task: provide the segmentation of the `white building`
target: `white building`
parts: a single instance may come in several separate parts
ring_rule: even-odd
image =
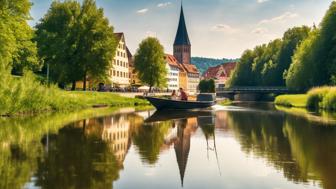
[[[176,92],[179,88],[179,72],[181,68],[175,57],[172,55],[170,55],[166,54],[165,56],[167,72],[167,89],[171,91],[174,90],[176,90]]]
[[[125,88],[130,86],[129,61],[127,53],[127,49],[125,39],[125,37],[123,33],[115,33],[116,37],[118,41],[118,45],[114,59],[112,61],[112,67],[110,71],[109,72],[109,78],[111,83],[113,88],[114,87]]]
[[[104,117],[104,126],[102,134],[102,139],[107,142],[108,142],[111,149],[112,149],[115,156],[119,163],[123,164],[122,163],[124,160],[130,146],[130,138],[129,134],[130,126],[130,121],[126,119],[128,118],[125,116],[115,116],[111,118],[106,117],[105,119]]]

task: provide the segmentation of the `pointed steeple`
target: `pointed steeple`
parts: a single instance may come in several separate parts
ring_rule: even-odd
[[[186,26],[185,21],[184,15],[182,1],[181,3],[181,10],[179,23],[178,28],[175,39],[174,45],[191,45],[188,34]]]

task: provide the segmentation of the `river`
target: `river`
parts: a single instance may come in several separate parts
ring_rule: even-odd
[[[172,111],[156,112],[152,110],[117,109],[109,110],[91,110],[68,114],[62,113],[20,118],[0,118],[0,189],[28,188],[61,189],[103,189],[107,188],[122,189],[173,189],[177,188],[192,189],[216,188],[235,189],[310,189],[315,188],[336,189],[336,137],[335,116],[327,114],[328,116],[297,111],[279,111],[269,104],[243,104],[229,107],[217,107],[213,110],[191,111]]]

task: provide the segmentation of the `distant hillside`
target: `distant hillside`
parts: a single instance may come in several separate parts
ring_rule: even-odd
[[[224,63],[238,61],[238,59],[224,59],[226,58],[221,59],[217,59],[201,57],[192,57],[191,62],[192,64],[196,65],[196,66],[202,74],[210,67],[213,67]]]

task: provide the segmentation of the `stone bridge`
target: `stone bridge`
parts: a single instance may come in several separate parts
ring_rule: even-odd
[[[252,101],[267,100],[271,100],[276,96],[284,94],[296,94],[303,93],[303,91],[293,90],[289,90],[288,88],[284,87],[262,87],[257,86],[253,87],[240,87],[224,88],[220,88],[216,90],[216,93],[217,97],[222,98],[227,98],[231,100],[242,101]]]

